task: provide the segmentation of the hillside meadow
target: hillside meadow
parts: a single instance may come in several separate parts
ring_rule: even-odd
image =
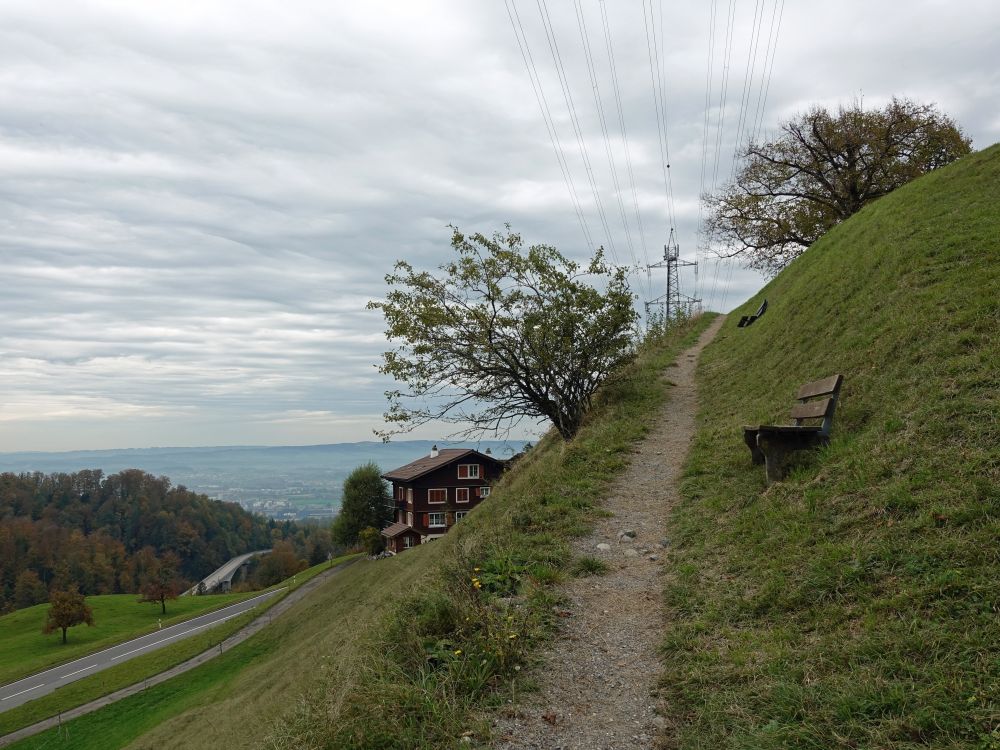
[[[921,178],[869,206],[823,238],[732,315],[700,361],[701,424],[683,482],[684,501],[668,521],[674,548],[667,565],[663,690],[671,708],[668,748],[1000,748],[1000,278],[1000,147],[995,146]],[[801,455],[788,480],[768,487],[742,440],[741,425],[785,423],[798,385],[836,372],[845,378],[829,448]],[[735,328],[740,315],[753,313],[765,297],[770,308],[751,328]]]

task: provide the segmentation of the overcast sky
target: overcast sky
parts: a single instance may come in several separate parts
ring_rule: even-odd
[[[503,1],[465,2],[78,2],[1,0],[0,7],[0,451],[227,444],[307,444],[372,439],[390,385],[373,367],[384,347],[383,321],[364,304],[385,292],[383,276],[400,257],[430,269],[450,255],[448,223],[487,233],[510,221],[528,242],[546,242],[579,259],[589,252]],[[936,103],[959,121],[979,149],[1000,140],[1000,4],[983,0],[812,3],[765,0],[755,44],[755,2],[736,0],[731,48],[725,43],[729,0],[718,0],[716,40],[710,57],[710,2],[662,4],[650,1],[662,62],[674,221],[683,256],[700,261],[698,279],[686,272],[683,291],[703,296],[709,309],[731,309],[764,283],[752,273],[715,263],[698,251],[699,191],[731,175],[733,142],[759,123],[764,135],[814,102],[832,106],[859,97],[877,107],[894,94]],[[573,2],[550,0],[547,10],[611,237],[603,229],[536,0],[518,0],[516,7],[591,238],[624,263],[645,263],[660,258],[670,224],[642,0],[608,1],[607,14],[636,191],[631,190],[598,0],[580,0],[610,140],[604,139]],[[663,275],[634,274],[634,289],[643,299],[663,293]],[[729,48],[729,85],[723,101],[719,84]]]

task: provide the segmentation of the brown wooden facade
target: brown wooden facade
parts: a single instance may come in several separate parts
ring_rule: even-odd
[[[444,534],[489,495],[491,486],[499,477],[505,464],[491,456],[471,449],[442,449],[381,476],[391,482],[394,507],[394,523],[382,531],[390,551],[397,553],[417,543],[423,543]]]

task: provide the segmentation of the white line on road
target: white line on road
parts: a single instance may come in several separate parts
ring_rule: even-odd
[[[67,679],[87,670],[94,668],[98,664],[91,664],[86,667],[63,676],[59,679]]]
[[[14,694],[7,696],[0,700],[7,700],[39,688],[44,686],[44,683],[26,689]]]
[[[155,646],[180,637],[187,635],[203,628],[220,624],[225,622],[229,619],[244,613],[235,613],[224,618],[200,625],[177,634],[153,642],[132,650],[116,656],[111,657],[111,661],[117,660],[124,657],[141,651],[148,650]]]

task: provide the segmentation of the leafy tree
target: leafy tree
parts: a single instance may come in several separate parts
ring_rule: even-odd
[[[288,541],[282,541],[274,544],[271,552],[261,558],[259,566],[254,575],[256,582],[261,586],[268,586],[286,579],[308,566],[306,562],[298,558],[292,544]]]
[[[971,151],[971,143],[954,121],[932,106],[894,98],[885,108],[864,110],[858,102],[834,114],[819,106],[782,125],[780,137],[767,143],[752,143],[743,154],[744,164],[732,183],[718,195],[705,197],[710,212],[706,227],[711,240],[722,247],[718,252],[724,257],[741,256],[749,267],[774,275],[832,227],[860,210],[863,206],[927,172],[947,164]]]
[[[368,555],[375,555],[382,551],[384,547],[384,543],[379,529],[370,526],[361,530],[359,533],[358,541]]]
[[[316,529],[310,534],[307,545],[308,561],[310,567],[326,561],[332,552],[333,546],[331,535],[327,529]]]
[[[436,419],[469,425],[464,434],[501,431],[526,417],[551,421],[565,440],[574,437],[598,387],[631,358],[635,312],[625,270],[607,265],[600,250],[585,268],[569,260],[549,245],[535,245],[525,250],[520,235],[511,232],[508,225],[506,234],[465,236],[454,227],[451,243],[458,258],[440,267],[441,275],[416,270],[408,263],[400,260],[386,280],[392,288],[384,302],[369,302],[369,308],[383,311],[390,341],[400,341],[402,346],[384,354],[379,370],[404,384],[409,392],[387,391],[390,406],[384,418],[394,427],[380,434],[385,439]],[[583,280],[588,275],[604,292]]]
[[[85,602],[84,596],[78,592],[53,590],[50,595],[50,607],[47,614],[47,618],[42,632],[46,635],[61,629],[63,645],[67,642],[67,629],[83,623],[93,627],[94,622],[92,610]]]
[[[48,590],[33,570],[24,570],[18,577],[15,585],[14,596],[14,603],[17,608],[24,608],[45,602],[48,598]]]
[[[344,482],[341,508],[331,528],[333,540],[338,544],[348,547],[352,547],[358,544],[360,532],[367,527],[383,528],[392,520],[393,510],[391,497],[387,483],[381,477],[381,471],[376,464],[370,462],[354,469]]]
[[[140,603],[161,603],[161,614],[166,614],[165,603],[166,599],[176,599],[183,590],[183,583],[178,574],[180,560],[173,553],[168,553],[154,563],[146,572],[140,586]]]

